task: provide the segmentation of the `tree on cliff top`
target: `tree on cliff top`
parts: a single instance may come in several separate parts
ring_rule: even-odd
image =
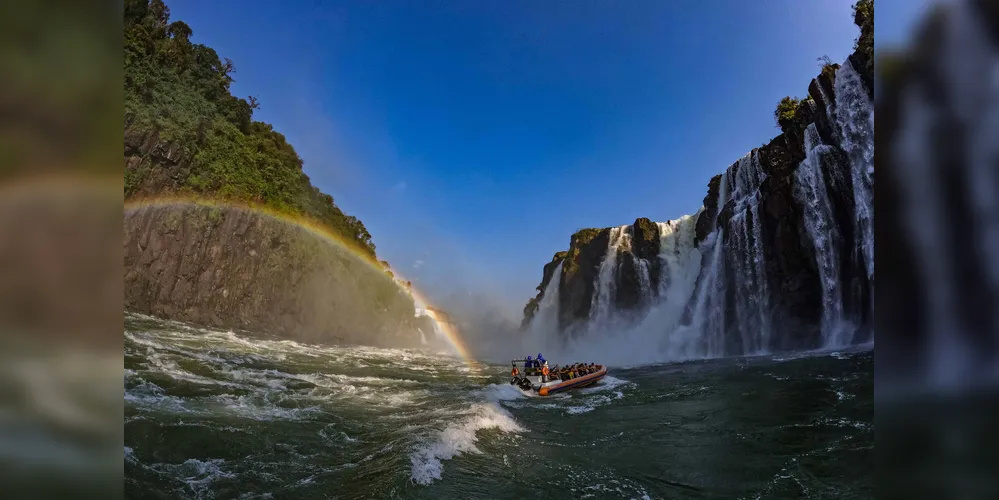
[[[854,49],[863,55],[866,61],[868,72],[873,72],[874,53],[874,0],[858,0],[853,6],[854,18],[854,22],[860,29],[861,33],[855,41]]]
[[[125,171],[125,199],[144,194],[188,193],[266,206],[283,213],[308,217],[327,227],[363,252],[375,257],[375,247],[367,230],[357,218],[344,214],[329,195],[318,190],[302,170],[302,160],[286,139],[269,124],[253,120],[253,110],[259,107],[256,98],[242,99],[229,93],[236,65],[227,58],[223,59],[210,47],[189,41],[194,31],[183,21],[170,21],[170,9],[160,0],[124,0],[124,86],[126,134],[154,134],[162,141],[174,144],[191,160],[189,169],[172,171],[167,175],[153,171],[172,168],[146,161]]]
[[[786,133],[800,125],[800,111],[802,106],[805,101],[801,99],[786,96],[780,100],[774,112],[774,118],[780,128]]]

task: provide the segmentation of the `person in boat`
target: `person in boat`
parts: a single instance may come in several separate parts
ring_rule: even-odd
[[[541,382],[543,383],[548,381],[549,379],[550,372],[547,361],[542,362],[541,375]]]

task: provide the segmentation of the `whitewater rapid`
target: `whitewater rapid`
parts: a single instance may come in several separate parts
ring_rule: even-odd
[[[451,461],[461,456],[482,454],[483,433],[489,434],[488,445],[513,454],[525,427],[509,412],[538,397],[505,383],[505,367],[466,361],[445,353],[403,349],[385,349],[357,346],[318,346],[270,337],[200,328],[131,314],[125,319],[125,429],[144,429],[151,421],[171,429],[192,429],[235,436],[267,432],[290,432],[291,438],[280,446],[287,452],[288,466],[281,468],[289,481],[308,484],[322,477],[355,474],[408,460],[408,480],[413,484],[427,486],[441,480]],[[126,464],[145,474],[170,477],[181,491],[200,496],[225,484],[268,469],[263,457],[251,455],[244,458],[170,457],[126,440]],[[609,376],[603,383],[575,394],[548,398],[537,410],[566,415],[581,414],[619,399],[625,382]],[[317,452],[326,457],[316,461]]]
[[[711,491],[713,496],[793,494],[800,484],[810,489],[836,487],[828,493],[864,491],[866,480],[858,469],[847,483],[818,473],[780,473],[787,468],[784,445],[761,450],[761,443],[778,443],[800,433],[815,445],[801,448],[800,459],[833,460],[873,448],[870,399],[873,392],[872,355],[862,352],[689,363],[625,370],[617,368],[595,386],[543,398],[508,384],[506,364],[468,363],[447,354],[428,351],[311,345],[262,335],[206,329],[127,314],[124,338],[124,459],[126,495],[177,498],[488,498],[520,498],[523,491],[583,498],[674,498],[676,486]],[[798,404],[797,399],[807,400],[815,411],[790,415],[768,409]],[[731,415],[754,415],[750,425]],[[730,458],[738,468],[718,462]],[[554,362],[568,361],[545,353]]]

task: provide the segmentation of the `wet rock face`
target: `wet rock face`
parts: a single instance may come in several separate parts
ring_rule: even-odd
[[[698,217],[695,228],[695,241],[699,243],[703,241],[714,229],[715,219],[718,213],[718,202],[720,194],[719,190],[721,175],[720,173],[710,179],[706,196],[703,200],[704,209]]]
[[[540,284],[536,287],[537,295],[529,300],[523,311],[524,315],[521,324],[521,330],[525,329],[529,326],[538,310],[541,302],[545,295],[545,291],[551,281],[558,266],[563,263],[568,253],[566,250],[555,253],[551,261],[544,266],[542,280]]]
[[[420,335],[412,297],[383,272],[363,263],[342,249],[295,226],[253,213],[231,209],[190,206],[186,207],[147,207],[126,211],[124,222],[124,305],[127,310],[213,327],[258,331],[309,342],[343,342],[396,347],[420,345]]]
[[[562,331],[570,326],[589,317],[595,286],[599,271],[599,267],[606,254],[609,243],[610,228],[602,229],[585,229],[573,234],[563,268],[559,291],[559,326]]]
[[[660,233],[658,225],[648,218],[638,218],[632,226],[632,239],[631,250],[635,257],[651,262],[658,257],[660,250]]]
[[[615,272],[615,307],[621,310],[631,310],[641,308],[649,300],[658,295],[658,286],[653,285],[659,283],[661,262],[659,258],[660,248],[660,230],[658,224],[647,218],[638,218],[633,225],[626,229],[630,236],[630,245],[619,249],[616,261],[617,265]]]

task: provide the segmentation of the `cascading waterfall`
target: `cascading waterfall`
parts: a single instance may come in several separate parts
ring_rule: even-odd
[[[696,214],[657,224],[660,236],[658,261],[651,262],[633,255],[639,300],[641,316],[618,314],[616,303],[623,262],[618,257],[632,246],[632,226],[611,227],[606,252],[597,269],[587,326],[573,332],[570,352],[579,354],[600,352],[601,356],[626,356],[627,362],[719,357],[736,354],[764,354],[789,345],[800,346],[812,342],[803,331],[798,338],[776,337],[798,327],[782,318],[801,319],[788,309],[804,303],[775,296],[800,276],[785,273],[805,273],[802,282],[819,286],[801,300],[822,297],[818,344],[831,349],[851,344],[855,319],[846,317],[859,293],[873,294],[874,260],[873,219],[873,108],[860,75],[848,60],[837,72],[833,95],[821,86],[834,144],[824,144],[814,122],[804,129],[804,160],[794,168],[786,164],[771,172],[761,165],[761,150],[753,150],[721,173],[712,230],[695,245],[697,223],[705,208]],[[544,302],[534,322],[557,333],[558,303],[556,293],[546,290],[543,302],[553,301],[547,310]],[[787,241],[787,230],[794,236],[798,223],[803,225],[804,248],[811,247],[816,271],[800,268],[795,241]],[[775,211],[763,219],[764,196],[789,188],[788,196],[776,199]],[[869,289],[861,293],[843,282],[843,277],[865,277]],[[845,215],[854,227],[842,228],[836,225]],[[658,281],[652,281],[654,265],[658,265]],[[786,219],[801,213],[802,220]],[[768,182],[768,172],[778,177]],[[851,233],[855,240],[842,241]]]
[[[617,260],[619,251],[630,247],[630,236],[627,224],[617,227],[611,228],[607,252],[599,268],[598,277],[592,301],[590,317],[591,321],[600,324],[612,317],[614,310],[614,302],[616,287],[618,265]]]
[[[861,252],[869,280],[873,283],[874,273],[874,238],[873,233],[874,211],[873,203],[874,149],[873,106],[864,87],[860,76],[853,67],[849,60],[837,72],[835,82],[835,120],[837,136],[842,150],[847,153],[851,164],[851,173],[855,206],[855,248]]]
[[[769,286],[767,280],[759,214],[759,188],[765,176],[760,165],[757,153],[753,151],[739,160],[734,167],[735,186],[732,193],[733,209],[728,224],[730,231],[728,235],[729,249],[727,254],[733,274],[732,281],[736,287],[734,298],[743,353],[760,353],[769,351],[771,324]]]
[[[701,255],[695,244],[695,227],[699,213],[694,215],[686,215],[676,220],[667,222],[657,223],[660,233],[660,252],[658,256],[660,263],[660,278],[658,286],[658,292],[662,302],[685,304],[691,295],[700,269]]]
[[[658,223],[660,234],[660,251],[658,257],[660,263],[659,300],[650,310],[640,328],[646,331],[658,331],[667,332],[659,347],[669,359],[681,359],[700,355],[696,337],[685,336],[686,331],[681,331],[676,328],[696,288],[697,278],[701,268],[702,255],[695,242],[695,228],[698,214],[687,215],[675,220]]]
[[[708,255],[708,265],[703,271],[692,308],[691,324],[682,326],[669,336],[668,351],[682,357],[712,357],[724,355],[725,300],[724,279],[724,228],[718,224],[702,244],[701,252]],[[729,187],[729,169],[722,173],[719,184],[718,213],[727,204]]]
[[[639,298],[639,304],[644,307],[649,304],[653,297],[653,290],[651,280],[651,275],[649,263],[646,259],[636,258],[635,257],[634,262],[635,269],[638,279],[640,291]]]
[[[834,147],[821,143],[815,124],[809,124],[805,131],[805,145],[806,157],[795,171],[795,183],[794,195],[802,206],[806,231],[812,243],[822,291],[822,316],[820,328],[824,347],[835,347],[849,343],[849,330],[844,327],[844,310],[841,291],[840,268],[838,249],[841,244],[841,238],[837,227],[822,170],[822,156],[833,153]]]
[[[718,212],[728,209],[730,214],[726,222],[716,215],[716,227],[703,244],[703,251],[710,256],[693,303],[691,324],[683,328],[676,337],[693,356],[721,357],[730,351],[726,338],[729,325],[737,330],[741,344],[737,350],[742,353],[762,353],[770,350],[771,316],[769,294],[759,215],[759,187],[765,177],[755,151],[742,158],[723,173],[719,186]],[[727,322],[726,299],[729,295],[733,299],[737,321]],[[700,343],[702,353],[690,347]],[[727,289],[730,284],[736,287],[730,295]],[[692,342],[692,337],[699,337],[699,342]]]
[[[544,335],[557,332],[558,328],[559,289],[562,273],[562,263],[560,262],[557,266],[553,274],[545,288],[537,311],[531,323],[531,330]]]

